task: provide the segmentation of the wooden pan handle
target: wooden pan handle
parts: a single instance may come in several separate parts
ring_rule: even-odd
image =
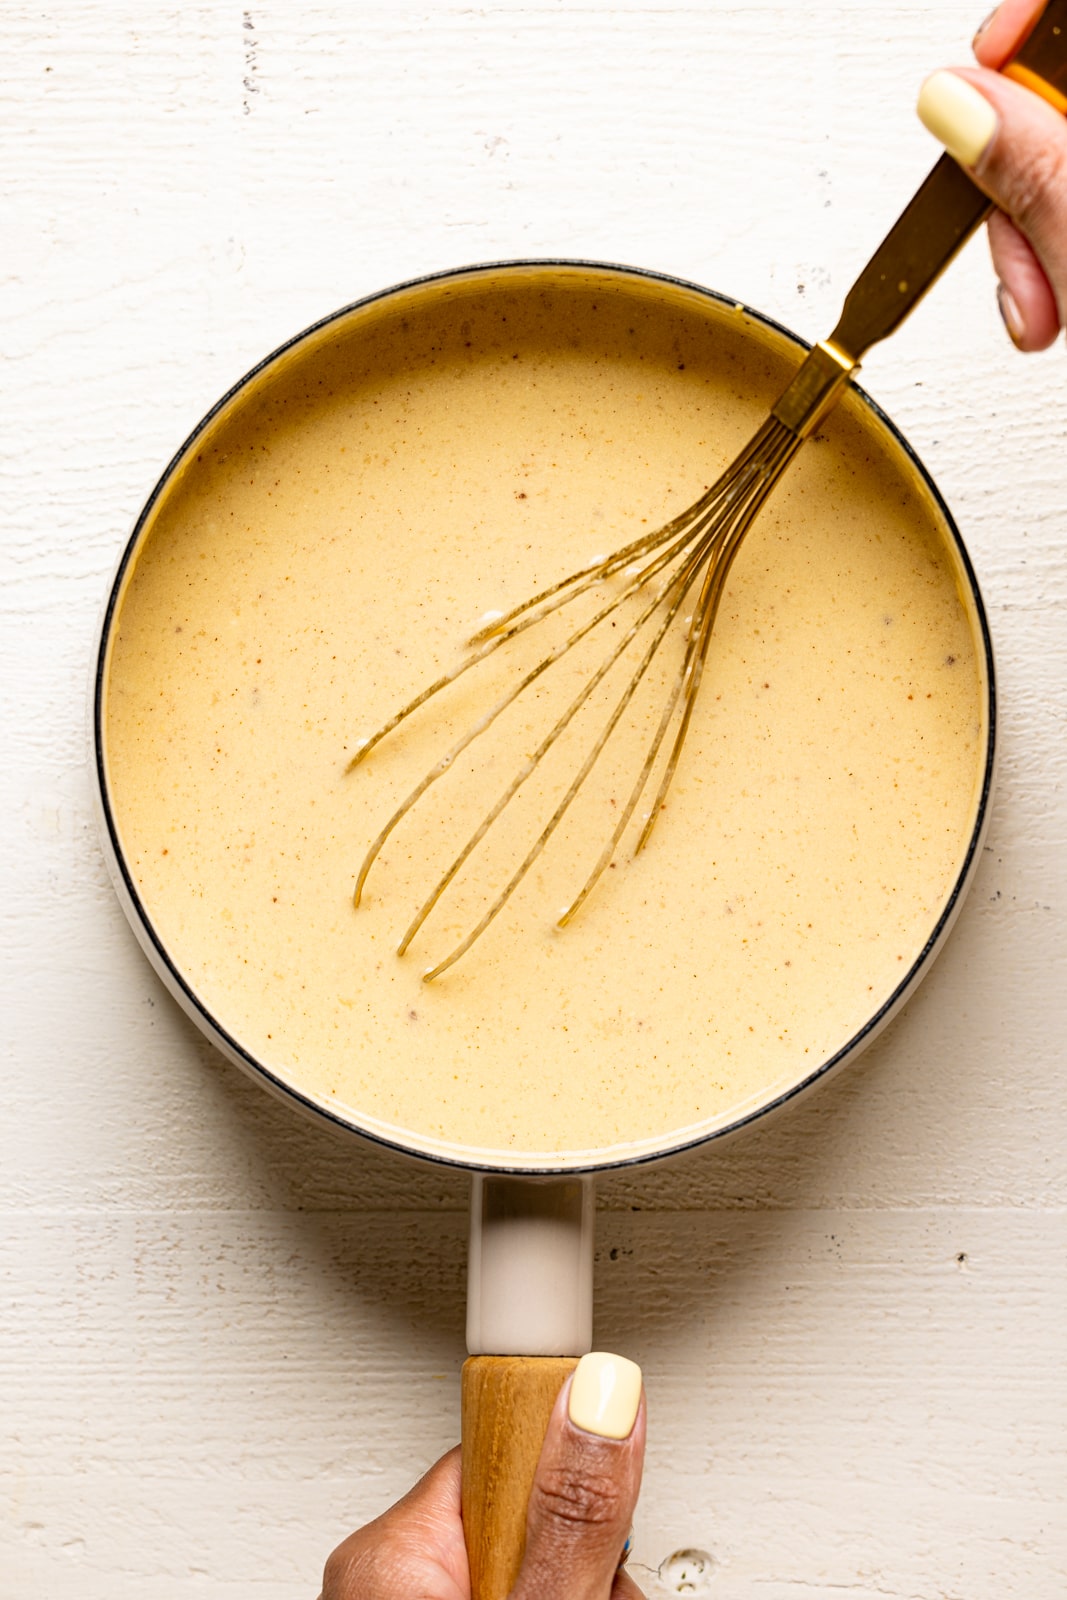
[[[572,1358],[517,1356],[474,1356],[467,1360],[462,1371],[462,1514],[472,1582],[472,1600],[505,1600],[515,1582],[524,1554],[527,1505],[548,1422],[560,1389],[578,1362]]]

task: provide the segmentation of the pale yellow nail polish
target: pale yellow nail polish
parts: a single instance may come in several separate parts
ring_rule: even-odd
[[[584,1431],[609,1439],[622,1440],[629,1436],[636,1420],[642,1392],[642,1376],[640,1366],[623,1357],[603,1352],[592,1352],[582,1357],[573,1376],[568,1407],[569,1421]]]
[[[997,128],[996,113],[988,100],[971,84],[953,72],[942,70],[930,75],[921,88],[917,108],[919,117],[923,124],[945,147],[951,155],[965,166],[974,166],[987,148]]]

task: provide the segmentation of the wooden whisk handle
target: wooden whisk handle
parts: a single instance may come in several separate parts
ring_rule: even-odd
[[[578,1363],[575,1358],[475,1356],[465,1362],[462,1373],[462,1514],[472,1582],[472,1600],[505,1600],[517,1578],[525,1547],[527,1505],[548,1422],[561,1387]]]

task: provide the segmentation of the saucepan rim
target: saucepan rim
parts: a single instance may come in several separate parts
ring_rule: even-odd
[[[645,1166],[729,1137],[780,1110],[860,1053],[908,999],[946,938],[976,871],[989,818],[997,745],[997,697],[991,632],[973,565],[952,513],[921,458],[886,413],[860,385],[852,385],[858,398],[885,429],[929,494],[956,552],[980,637],[988,717],[984,765],[971,836],[952,890],[923,947],[887,999],[841,1049],[770,1099],[742,1111],[729,1123],[705,1129],[681,1128],[652,1148],[604,1147],[605,1155],[586,1149],[565,1160],[508,1162],[503,1151],[464,1146],[429,1148],[366,1125],[307,1094],[262,1062],[226,1031],[173,961],[142,900],[124,854],[109,794],[103,739],[108,643],[126,578],[153,510],[197,441],[237,396],[285,355],[338,322],[377,303],[436,284],[529,269],[571,269],[666,285],[728,308],[780,336],[804,353],[810,348],[799,336],[772,318],[724,294],[676,276],[646,268],[583,258],[509,258],[448,269],[406,280],[342,306],[296,333],[250,368],[203,416],[168,462],[141,509],[118,562],[104,608],[93,662],[90,703],[93,778],[105,855],[124,911],[149,960],[172,995],[222,1053],[271,1091],[304,1112],[372,1144],[411,1157],[462,1170],[545,1178]]]

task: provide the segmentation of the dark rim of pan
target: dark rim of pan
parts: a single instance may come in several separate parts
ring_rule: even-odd
[[[483,275],[537,268],[582,270],[668,285],[735,311],[778,334],[802,352],[810,348],[796,334],[773,319],[728,296],[670,274],[614,263],[568,258],[527,258],[483,263],[436,272],[405,281],[345,305],[295,334],[245,373],[201,419],[166,466],[138,516],[118,566],[105,609],[92,686],[92,710],[96,779],[112,853],[129,897],[172,992],[185,996],[188,1006],[245,1069],[303,1109],[378,1146],[452,1168],[546,1177],[641,1166],[688,1151],[735,1133],[793,1100],[861,1048],[905,997],[953,919],[975,868],[991,794],[996,744],[996,691],[991,635],[976,575],[952,514],[919,456],[881,408],[859,385],[852,385],[863,403],[883,425],[919,477],[945,522],[967,581],[979,624],[988,690],[989,722],[981,792],[965,857],[948,900],[923,947],[889,997],[846,1044],[782,1093],[719,1128],[666,1140],[656,1149],[559,1164],[508,1163],[502,1150],[491,1160],[476,1147],[463,1154],[428,1150],[363,1126],[300,1091],[249,1053],[215,1018],[173,963],[148,914],[126,862],[112,810],[103,756],[103,711],[107,646],[124,579],[147,521],[182,460],[222,410],[282,355],[358,310],[424,286]]]

